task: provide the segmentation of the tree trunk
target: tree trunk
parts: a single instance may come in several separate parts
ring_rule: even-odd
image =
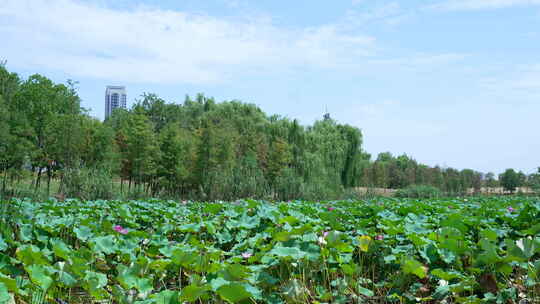
[[[7,176],[7,168],[6,170],[5,168],[4,173],[2,188],[2,194],[5,194],[6,192]]]
[[[35,170],[36,168],[32,165],[31,169],[32,175],[33,176],[34,176]],[[35,187],[36,179],[32,179],[31,186],[34,187]]]
[[[151,195],[153,195],[150,193],[150,189],[152,184],[151,182],[147,182],[146,185],[145,193]]]
[[[50,184],[52,176],[52,173],[51,168],[49,165],[47,168],[47,196],[51,195],[50,194]]]
[[[42,173],[42,169],[44,168],[40,167],[39,166],[38,173],[38,174],[36,178],[35,189],[36,192],[40,186],[41,177]]]
[[[64,179],[64,174],[63,172],[61,176],[60,183],[58,192],[59,194],[63,193]]]

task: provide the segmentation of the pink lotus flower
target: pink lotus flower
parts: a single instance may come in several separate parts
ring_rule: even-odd
[[[245,252],[241,254],[244,259],[248,259],[248,258],[252,257],[252,253],[246,252]]]
[[[119,233],[124,235],[128,233],[129,231],[125,228],[123,228],[123,227],[119,225],[115,225],[113,228],[115,231]]]
[[[328,207],[328,211],[332,211],[336,209],[333,207]]]
[[[384,240],[384,235],[380,234],[376,236],[375,235],[375,240],[380,240],[378,241],[383,240]]]
[[[510,212],[514,212],[516,210],[512,207],[510,206],[506,209]]]

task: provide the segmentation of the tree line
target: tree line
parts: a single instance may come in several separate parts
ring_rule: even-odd
[[[191,99],[188,95],[182,103],[167,102],[154,94],[143,94],[129,110],[117,109],[110,118],[103,122],[90,116],[89,111],[83,108],[74,83],[58,84],[43,76],[36,74],[24,79],[6,69],[5,64],[0,64],[0,172],[2,176],[2,194],[27,195],[16,191],[21,184],[30,183],[30,189],[46,189],[46,194],[51,195],[51,183],[56,185],[55,191],[70,197],[94,198],[111,198],[126,194],[136,197],[146,196],[208,200],[229,200],[248,197],[287,200],[292,199],[329,199],[341,197],[346,190],[361,187],[402,188],[412,185],[433,185],[448,193],[459,193],[471,188],[478,189],[483,186],[496,186],[499,182],[493,173],[483,174],[470,169],[460,170],[423,165],[406,155],[394,156],[389,153],[381,153],[374,159],[362,149],[362,134],[360,129],[346,124],[341,124],[327,116],[309,126],[301,125],[297,120],[275,115],[268,115],[255,105],[236,101],[217,102],[213,99],[200,94]],[[519,179],[525,183],[539,180],[536,174]]]

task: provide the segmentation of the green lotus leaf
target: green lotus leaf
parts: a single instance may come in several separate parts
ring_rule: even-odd
[[[427,269],[423,264],[416,260],[411,258],[405,258],[402,262],[402,271],[405,273],[409,274],[413,274],[419,277],[420,278],[425,278],[427,274]]]
[[[97,253],[101,252],[105,254],[111,254],[115,252],[117,248],[115,236],[109,235],[107,236],[96,237],[90,240],[94,243],[94,249]]]
[[[84,242],[93,237],[94,235],[89,227],[85,226],[82,226],[78,227],[73,229],[73,230],[75,233],[77,238]]]
[[[166,290],[152,295],[151,297],[154,301],[155,304],[179,304],[181,303],[179,299],[179,292],[170,290]]]
[[[3,284],[5,283],[0,282],[0,304],[9,304],[14,303],[12,295],[8,292],[8,288]]]
[[[53,247],[53,251],[56,256],[61,258],[65,260],[69,260],[70,256],[70,254],[72,251],[64,242],[58,239],[51,239],[49,241]]]
[[[0,283],[3,284],[4,284],[8,291],[15,293],[18,293],[19,290],[17,286],[16,280],[8,276],[3,274],[0,271]]]
[[[43,290],[46,291],[53,285],[54,281],[49,270],[45,267],[46,266],[34,264],[36,265],[32,265],[25,268],[28,273],[30,278],[32,282],[38,286]]]
[[[194,302],[199,299],[205,295],[207,295],[210,289],[211,289],[208,285],[201,286],[193,285],[193,284],[183,288],[180,294],[180,299],[181,301]]]
[[[8,247],[8,245],[4,240],[1,234],[0,236],[0,252],[5,251]]]
[[[284,247],[279,245],[275,247],[269,252],[269,253],[279,257],[286,257],[298,260],[299,259],[301,259],[307,254],[296,247]]]
[[[26,266],[35,265],[33,264],[42,265],[49,265],[49,261],[44,252],[44,251],[40,250],[37,246],[31,245],[26,245],[21,247],[16,251],[16,255],[19,260]]]
[[[358,292],[359,293],[367,297],[372,297],[374,296],[374,292],[371,290],[366,288],[359,285],[357,288]]]
[[[224,300],[230,303],[237,303],[243,300],[248,299],[255,296],[247,290],[245,284],[239,283],[230,283],[222,286],[217,290],[217,294]]]

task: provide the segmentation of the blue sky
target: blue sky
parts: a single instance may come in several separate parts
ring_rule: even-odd
[[[283,1],[273,0],[164,0],[0,0],[0,59],[8,60],[8,68],[25,77],[33,73],[41,73],[58,82],[74,79],[78,81],[83,104],[96,117],[102,118],[104,111],[104,91],[106,85],[126,85],[130,104],[144,92],[153,92],[170,102],[183,102],[184,96],[202,92],[220,101],[236,99],[257,104],[266,112],[300,119],[305,125],[321,118],[326,107],[336,120],[362,128],[364,136],[364,149],[373,154],[386,151],[396,154],[406,153],[423,163],[499,173],[509,166],[530,173],[540,166],[539,118],[540,114],[540,0],[336,0],[332,1],[312,0]]]

